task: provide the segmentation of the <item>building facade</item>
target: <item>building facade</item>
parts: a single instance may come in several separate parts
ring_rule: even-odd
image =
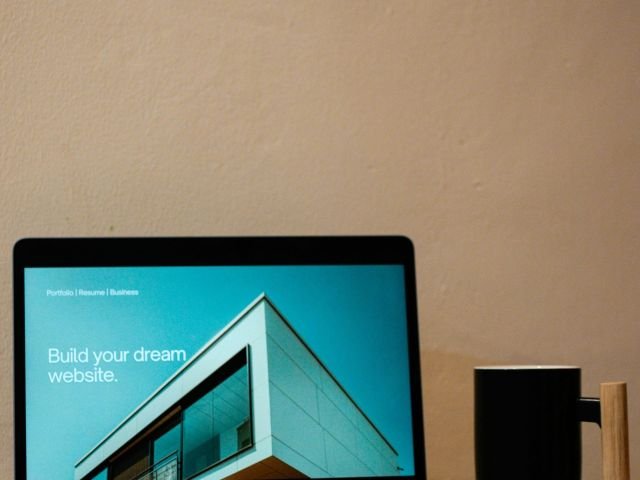
[[[172,376],[80,460],[75,465],[75,480],[203,480],[226,479],[234,480],[366,476],[390,476],[399,474],[397,452],[266,296],[262,294],[208,342]]]

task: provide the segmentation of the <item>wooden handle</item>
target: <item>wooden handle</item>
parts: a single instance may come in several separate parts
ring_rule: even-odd
[[[627,392],[626,383],[618,382],[614,383],[601,383],[600,390],[602,435],[602,450],[603,476],[604,480],[630,480],[629,453],[628,426],[627,401]]]

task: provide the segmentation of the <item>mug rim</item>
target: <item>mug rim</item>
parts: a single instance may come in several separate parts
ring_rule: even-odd
[[[533,370],[537,371],[548,370],[558,370],[581,369],[577,366],[567,365],[489,365],[487,366],[475,366],[473,370]]]

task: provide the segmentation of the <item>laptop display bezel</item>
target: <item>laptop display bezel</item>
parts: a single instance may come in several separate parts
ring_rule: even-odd
[[[403,266],[406,306],[414,459],[415,474],[383,478],[412,479],[426,479],[426,468],[419,346],[415,265],[413,245],[408,238],[400,236],[358,236],[332,237],[189,237],[157,238],[75,238],[57,239],[45,238],[23,239],[15,244],[13,253],[14,327],[14,416],[15,480],[27,480],[26,422],[25,341],[25,268],[84,267],[202,266],[323,265],[373,265],[398,264]]]

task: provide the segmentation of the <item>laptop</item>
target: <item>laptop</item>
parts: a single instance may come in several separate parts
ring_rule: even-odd
[[[382,237],[326,237],[23,239],[14,246],[15,426],[15,472],[17,480],[173,480],[333,478],[426,479],[413,244],[405,237]]]

